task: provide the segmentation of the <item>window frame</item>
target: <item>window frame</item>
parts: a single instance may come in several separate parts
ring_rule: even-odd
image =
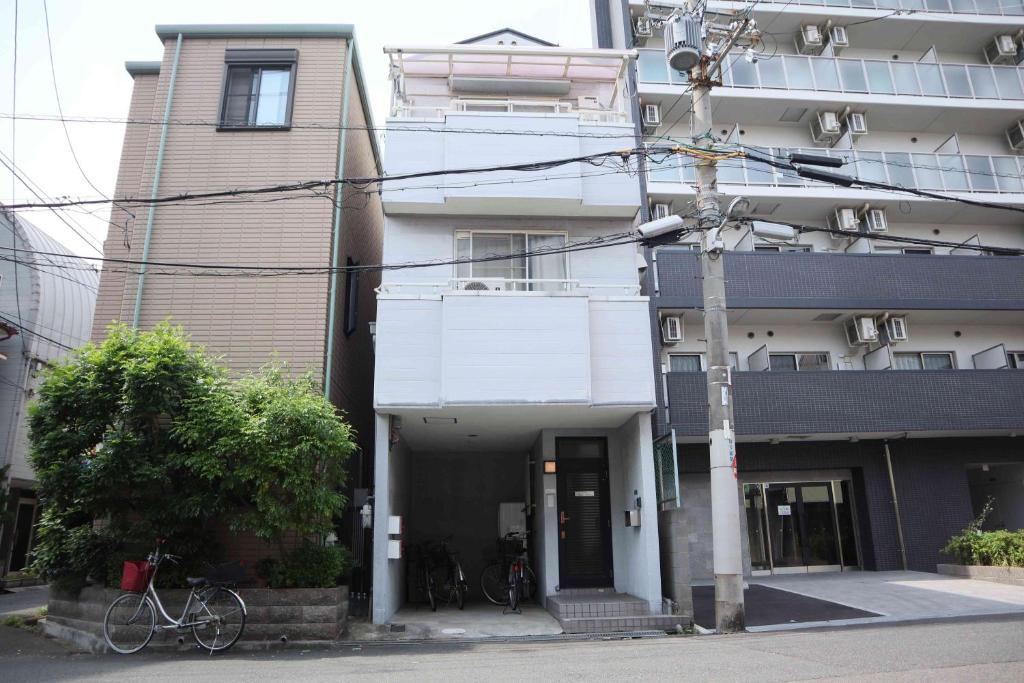
[[[295,94],[298,54],[298,49],[237,49],[227,48],[225,52],[222,80],[217,131],[222,132],[263,130],[272,131],[286,131],[291,129]],[[288,89],[284,120],[284,124],[264,125],[246,123],[242,125],[226,123],[229,78],[232,68],[265,69],[284,70],[286,67],[289,71]],[[258,89],[255,96],[258,102],[259,94]],[[258,116],[258,106],[256,110]]]
[[[469,248],[469,258],[472,259],[472,234],[493,234],[506,235],[523,234],[527,252],[530,248],[529,241],[529,235],[543,235],[547,236],[560,235],[564,237],[565,245],[569,245],[569,232],[564,230],[530,229],[532,228],[512,229],[488,228],[484,229],[464,228],[459,228],[453,231],[453,247],[454,260],[458,261],[459,257],[458,244],[461,234],[468,234],[470,239]],[[565,282],[571,281],[571,260],[569,256],[569,252],[563,251],[561,255],[563,256],[565,268]],[[452,276],[457,284],[461,278],[459,274],[459,262],[452,265]],[[535,279],[530,277],[530,257],[525,257],[525,264],[527,278],[522,278],[528,282]],[[470,280],[475,277],[472,273],[474,263],[471,261],[468,265],[471,273],[467,276]],[[545,291],[543,290],[521,290],[509,289],[503,291]],[[494,279],[480,276],[480,280]]]
[[[360,272],[352,267],[360,265],[349,257],[346,260],[346,265],[349,269],[345,272],[345,299],[343,315],[344,326],[343,330],[346,337],[351,337],[358,329],[359,276]]]
[[[927,355],[944,355],[949,357],[950,361],[950,370],[958,370],[955,352],[947,351],[907,351],[903,352],[893,352],[893,370],[910,370],[914,371],[927,370],[933,370],[925,366],[924,357]],[[899,368],[895,366],[896,357],[916,356],[920,359],[921,368]]]
[[[1006,351],[1007,359],[1007,366],[1011,369],[1024,369],[1024,350],[1019,351]]]
[[[753,252],[770,253],[814,253],[813,245],[801,244],[782,244],[761,243],[753,245]]]
[[[783,372],[811,372],[832,371],[831,353],[827,351],[804,352],[806,351],[796,352],[781,351],[783,352],[768,352],[768,371]],[[800,369],[799,356],[825,356],[825,367],[822,369]],[[782,369],[774,370],[772,367],[772,357],[789,356],[793,358],[794,362],[794,366],[792,370],[788,369]]]
[[[699,352],[670,352],[666,354],[666,364],[667,372],[690,372],[688,371],[673,371],[671,368],[671,358],[674,356],[698,356],[700,364],[700,372],[707,372],[707,367],[706,354]],[[739,372],[739,353],[730,351],[728,355],[730,362],[730,366],[733,372]],[[734,365],[731,361],[735,361]]]

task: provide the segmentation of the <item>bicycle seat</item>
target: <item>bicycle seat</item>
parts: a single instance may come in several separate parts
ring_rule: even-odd
[[[208,583],[208,579],[205,577],[187,577],[186,580],[189,586],[195,587],[204,585]]]

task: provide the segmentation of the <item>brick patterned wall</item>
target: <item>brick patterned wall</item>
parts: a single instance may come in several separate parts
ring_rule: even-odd
[[[725,256],[726,289],[730,308],[817,308],[840,309],[861,308],[1003,310],[1024,310],[1024,263],[1019,259],[970,256],[946,256],[931,258],[876,254],[864,255],[818,253],[761,253],[727,252]],[[658,305],[665,308],[700,308],[702,293],[699,255],[695,252],[662,247],[658,255],[660,294]]]

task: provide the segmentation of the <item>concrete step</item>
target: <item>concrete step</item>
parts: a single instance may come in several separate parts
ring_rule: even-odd
[[[677,626],[687,626],[689,621],[682,616],[668,615],[643,615],[641,616],[616,616],[569,618],[558,619],[564,632],[568,634],[591,633],[606,633],[647,630],[675,631]]]
[[[547,608],[550,613],[557,618],[605,617],[622,616],[643,616],[650,614],[649,605],[646,601],[631,595],[618,593],[604,593],[588,595],[578,595],[566,596],[560,593],[554,596],[547,596]]]

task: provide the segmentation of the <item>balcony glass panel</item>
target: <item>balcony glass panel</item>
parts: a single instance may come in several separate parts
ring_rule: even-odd
[[[891,184],[904,187],[917,187],[911,160],[911,155],[906,153],[894,153],[890,152],[885,154],[890,181]]]
[[[659,83],[669,83],[668,66],[665,58],[665,54],[661,51],[652,51],[644,50],[639,52],[638,63],[638,75],[640,80],[644,82]]]
[[[841,90],[836,63],[834,60],[824,59],[813,59],[811,62],[817,89],[828,91],[839,91]]]
[[[766,164],[746,159],[745,163],[747,175],[747,183],[757,185],[773,185],[775,182],[775,173],[773,168]],[[767,156],[773,153],[772,150],[764,149],[757,149],[761,154]]]
[[[949,10],[949,0],[925,0],[925,8],[931,11],[948,12]]]
[[[882,183],[888,182],[886,175],[886,168],[883,162],[883,154],[879,152],[860,151],[857,153],[858,161],[856,166],[857,170],[857,175],[860,179]]]
[[[963,156],[955,155],[938,155],[943,181],[947,190],[960,191],[969,189]]]
[[[1018,166],[1018,159],[1011,157],[993,157],[992,159],[994,168],[997,175],[996,180],[1001,191],[1006,192],[1019,192],[1024,191],[1024,182],[1022,178],[1021,170]]]
[[[986,156],[966,156],[965,160],[970,182],[971,189],[975,191],[992,192],[997,191],[997,186],[992,167],[990,163],[990,158]]]
[[[781,59],[768,59],[759,62],[758,65],[760,74],[761,86],[767,88],[787,88],[785,68],[784,69],[785,62]]]
[[[744,166],[741,159],[726,159],[718,163],[718,179],[720,183],[729,184],[745,184]]]
[[[943,64],[942,69],[948,92],[951,97],[971,97],[973,94],[965,65]]]
[[[969,66],[968,69],[975,97],[988,98],[998,98],[999,94],[995,82],[992,69],[986,66]]]
[[[889,69],[889,63],[882,61],[867,61],[865,64],[870,92],[882,94],[895,94],[895,89],[892,76]]]
[[[891,64],[895,85],[896,93],[903,95],[916,95],[921,94],[914,63],[906,63],[894,62]]]
[[[679,163],[683,160],[674,156],[666,156],[666,158],[661,160],[654,158],[648,159],[648,168],[649,180],[653,182],[667,182],[676,183],[680,181]]]
[[[864,71],[864,63],[859,60],[836,60],[839,68],[843,90],[847,92],[868,92],[867,83]]]
[[[680,170],[683,182],[689,184],[695,183],[695,167],[693,161],[691,160],[683,163]]]
[[[1004,99],[1024,99],[1024,88],[1022,85],[1018,69],[1014,68],[999,68],[993,70],[998,88],[999,96]]]
[[[938,161],[935,155],[929,154],[913,154],[913,160],[917,181],[917,187],[921,189],[936,190],[942,190],[944,189]]]
[[[934,64],[917,63],[916,67],[923,95],[943,96],[946,95],[939,66],[940,65]]]
[[[686,85],[688,82],[688,74],[680,71],[670,70],[670,80],[673,85]]]
[[[757,70],[755,65],[748,62],[744,59],[733,59],[729,69],[732,79],[732,85],[744,87],[757,87],[758,83]]]
[[[790,89],[798,89],[811,90],[815,89],[811,68],[810,60],[806,57],[792,56],[784,56],[784,62]]]

